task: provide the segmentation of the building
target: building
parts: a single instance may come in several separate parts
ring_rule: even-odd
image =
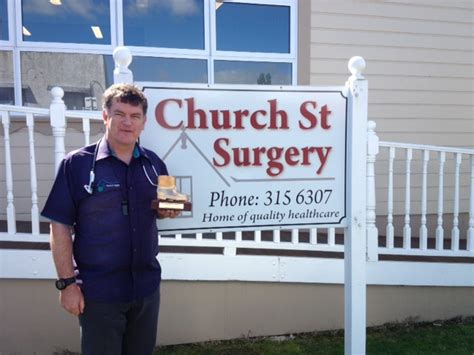
[[[64,100],[69,110],[93,110],[100,106],[99,96],[112,81],[113,60],[110,54],[117,45],[127,45],[135,56],[131,66],[136,81],[160,81],[164,82],[287,85],[342,85],[348,77],[347,60],[354,55],[362,55],[369,64],[365,73],[369,81],[369,118],[377,123],[377,132],[381,140],[465,148],[474,148],[474,4],[469,0],[456,0],[448,3],[436,0],[410,1],[357,0],[349,1],[295,0],[106,0],[71,2],[64,0],[0,0],[0,103],[45,108],[50,104],[49,92],[53,86],[61,86],[65,90]],[[217,338],[233,338],[244,334],[259,335],[342,327],[342,288],[337,275],[315,283],[285,283],[226,281],[175,281],[178,271],[186,272],[170,254],[162,257],[170,263],[172,281],[165,281],[164,293],[174,299],[163,310],[161,341],[165,343],[206,340],[211,328]],[[447,284],[406,282],[387,285],[375,282],[369,289],[368,323],[375,324],[403,319],[413,315],[428,319],[473,314],[472,302],[473,288]],[[57,324],[52,330],[66,340],[53,345],[75,349],[77,344],[76,324],[60,312],[51,282],[43,279],[28,280],[12,278],[0,281],[5,304],[0,306],[10,327],[1,326],[0,343],[6,338],[34,342],[42,337],[40,319],[54,319]],[[27,130],[23,119],[12,123],[12,142],[26,154],[16,156],[14,164],[16,201],[19,220],[28,220],[31,204],[29,189],[27,150]],[[41,207],[51,183],[53,159],[50,153],[37,153],[40,160],[38,198]],[[402,230],[405,211],[403,180],[405,175],[394,178],[396,187],[393,210],[395,229]],[[13,299],[31,304],[35,294],[52,301],[33,313],[32,327],[25,329],[26,315],[14,316],[19,306]],[[386,216],[387,168],[378,170],[378,215]],[[461,185],[461,228],[466,232],[469,222],[469,177]],[[48,123],[39,121],[35,128],[38,144],[48,152],[51,147],[51,130]],[[436,226],[437,212],[436,197],[438,185],[435,170],[428,193],[431,204],[428,208],[432,223]],[[179,322],[173,321],[176,310],[188,307],[194,310]],[[6,202],[5,174],[0,172],[1,200]],[[453,186],[454,167],[447,167],[449,189]],[[446,213],[452,213],[453,197],[445,197]],[[13,328],[24,328],[30,338],[21,338]],[[67,147],[78,146],[81,140],[77,137],[67,141]],[[411,197],[416,201],[422,193],[419,184]],[[6,220],[5,204],[1,202],[0,220]],[[224,322],[216,313],[225,312],[232,322]],[[289,300],[291,306],[277,312],[278,305]],[[470,165],[463,159],[462,172],[469,173]],[[340,270],[340,265],[326,262],[323,266]],[[93,136],[100,134],[100,125],[93,125]],[[414,156],[414,165],[421,165],[422,156]],[[79,128],[71,124],[68,133],[78,132]],[[413,302],[408,306],[399,300],[408,298]],[[268,294],[274,295],[274,302],[268,302]],[[414,208],[411,212],[417,216],[421,213]],[[388,161],[387,151],[380,154]],[[250,323],[258,325],[248,329]]]

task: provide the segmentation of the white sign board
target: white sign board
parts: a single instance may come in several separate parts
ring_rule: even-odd
[[[170,174],[177,177],[179,190],[189,195],[193,205],[192,212],[183,212],[179,218],[168,220],[160,220],[160,232],[165,233],[254,229],[267,229],[321,226],[346,227],[346,146],[348,101],[344,94],[344,88],[313,89],[306,87],[271,88],[206,86],[180,87],[173,86],[159,87],[154,84],[140,83],[149,102],[148,119],[141,139],[144,146],[156,152],[165,161]]]

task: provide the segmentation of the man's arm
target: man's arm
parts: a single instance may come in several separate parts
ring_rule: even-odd
[[[51,223],[50,244],[54,262],[59,278],[69,278],[74,276],[73,253],[73,244],[71,227],[59,223],[53,222]],[[83,295],[78,285],[74,283],[70,285],[60,292],[60,303],[67,311],[77,316],[84,312],[84,300]]]

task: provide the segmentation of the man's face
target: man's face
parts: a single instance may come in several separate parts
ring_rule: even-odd
[[[135,106],[118,101],[118,99],[114,99],[110,108],[111,109],[103,110],[103,118],[106,129],[106,135],[109,142],[113,148],[126,147],[133,147],[145,126],[146,118],[141,105]]]

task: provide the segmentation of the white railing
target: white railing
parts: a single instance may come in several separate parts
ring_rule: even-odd
[[[400,255],[474,257],[474,150],[388,142],[379,142],[375,130],[375,122],[368,122],[367,203],[367,230],[368,260],[377,261],[380,255]],[[35,145],[35,121],[46,121],[49,117],[54,143],[54,172],[65,154],[65,144],[67,123],[82,122],[81,130],[84,145],[90,143],[91,121],[101,121],[101,113],[95,112],[67,111],[62,100],[63,90],[55,87],[52,91],[53,99],[49,110],[45,109],[0,105],[4,135],[3,139],[5,159],[6,210],[7,232],[1,232],[1,240],[20,241],[47,241],[47,235],[40,233],[37,167],[38,163]],[[221,248],[223,255],[234,255],[246,252],[252,254],[248,249],[266,250],[268,256],[278,250],[315,252],[344,252],[343,229],[304,229],[261,231],[241,231],[226,233],[202,233],[187,235],[160,236],[161,245],[167,247],[192,247]],[[16,231],[17,224],[14,191],[13,157],[10,128],[12,116],[15,121],[25,120],[28,133],[28,145],[31,201],[30,212],[31,233],[23,234]],[[384,228],[377,229],[376,218],[384,220]],[[394,223],[396,218],[403,220],[397,232]],[[461,227],[460,214],[468,218]],[[428,225],[429,216],[436,224]],[[411,227],[418,220],[419,228]],[[446,222],[450,222],[450,228],[445,226]],[[387,210],[382,209],[384,202]],[[40,191],[44,195],[48,191]]]
[[[381,153],[385,153],[383,170],[379,170],[377,177],[378,185],[384,187],[378,190],[386,193],[386,210],[378,214],[386,217],[385,229],[381,234],[385,234],[385,246],[378,247],[378,254],[438,256],[474,256],[474,149],[468,149],[388,142],[380,142]],[[394,221],[396,215],[403,216],[403,225],[401,233],[395,232]],[[466,217],[463,226],[460,225],[460,213]],[[397,235],[402,237],[401,245],[396,245]],[[411,226],[416,222],[420,225],[416,230]],[[431,226],[429,226],[429,217],[431,217]],[[395,169],[397,164],[402,169]],[[445,225],[449,222],[450,228]]]
[[[474,149],[462,149],[387,142],[380,142],[375,132],[375,122],[369,121],[367,131],[367,168],[366,172],[367,196],[366,201],[367,257],[368,261],[377,261],[381,255],[448,256],[457,257],[474,257]],[[48,182],[52,182],[56,170],[66,151],[66,142],[74,149],[91,142],[91,121],[102,120],[100,112],[67,111],[62,98],[64,94],[63,89],[55,87],[51,92],[53,98],[49,109],[0,105],[3,129],[6,213],[0,212],[0,221],[6,217],[6,231],[0,231],[0,241],[47,241],[49,236],[40,233],[38,167],[35,143],[35,122],[49,119],[52,132],[51,156],[54,156]],[[165,247],[221,248],[213,251],[229,256],[266,251],[266,256],[277,252],[281,255],[292,255],[281,251],[297,253],[306,252],[307,257],[313,252],[344,252],[344,235],[333,228],[302,229],[263,231],[239,231],[228,233],[201,233],[186,235],[160,236],[160,244]],[[28,133],[28,145],[31,203],[28,221],[31,222],[31,233],[17,233],[17,211],[15,207],[14,188],[15,178],[24,178],[13,174],[11,131],[11,117],[25,120]],[[115,50],[114,55],[116,66],[114,73],[114,82],[133,82],[133,76],[128,67],[132,59],[129,50]],[[75,145],[66,140],[68,123],[82,122],[81,131],[84,141]],[[450,219],[451,227],[448,232],[446,225],[446,216]],[[461,227],[460,216],[467,217],[467,221]],[[385,227],[377,228],[382,217]],[[420,222],[419,228],[414,228],[413,223]],[[396,220],[402,221],[397,231]],[[46,196],[49,191],[41,191],[42,196]],[[384,236],[385,244],[379,245]],[[428,224],[436,216],[435,223]],[[438,161],[431,160],[435,154]],[[445,249],[447,240],[451,244]],[[204,254],[210,251],[201,249]]]
[[[4,105],[0,105],[0,110],[4,132],[4,139],[7,203],[7,232],[0,232],[0,240],[7,241],[38,241],[43,242],[48,240],[48,235],[40,233],[40,222],[38,200],[38,184],[36,171],[38,163],[35,154],[34,123],[38,120],[48,120],[52,130],[52,153],[55,165],[51,164],[51,181],[61,161],[66,153],[66,135],[68,124],[82,120],[83,143],[73,149],[90,142],[90,122],[102,120],[100,112],[67,111],[62,98],[65,92],[60,88],[56,87],[51,90],[52,100],[49,110],[44,109]],[[311,229],[302,229],[263,231],[240,231],[229,233],[200,233],[189,235],[160,236],[160,244],[164,246],[221,248],[224,255],[237,255],[237,249],[266,249],[270,255],[272,250],[307,251],[343,252],[343,234],[336,233],[336,228],[313,228]],[[29,141],[31,196],[31,219],[31,233],[17,233],[16,227],[17,223],[14,194],[14,166],[11,158],[10,123],[13,116],[16,121],[26,119],[29,135]],[[43,196],[47,195],[48,191],[42,191]]]
[[[7,227],[7,232],[10,236],[16,234],[16,214],[14,202],[13,186],[12,159],[12,154],[10,134],[11,116],[12,113],[21,113],[25,118],[28,131],[29,141],[29,158],[31,189],[31,199],[32,203],[31,210],[31,224],[32,234],[39,234],[39,219],[37,193],[36,163],[33,132],[34,132],[34,118],[36,115],[41,116],[49,115],[49,110],[45,109],[26,108],[7,105],[0,105],[0,111],[2,119],[5,161],[4,165],[6,188],[6,205]]]
[[[38,200],[38,164],[36,152],[35,126],[48,120],[53,133],[54,161],[54,169],[49,176],[53,176],[66,152],[65,144],[66,130],[67,126],[66,121],[73,122],[82,121],[82,130],[84,138],[83,144],[90,144],[90,124],[91,120],[101,121],[100,113],[94,112],[67,111],[62,98],[65,92],[57,87],[52,89],[51,93],[53,97],[50,109],[23,107],[8,105],[0,105],[0,114],[2,119],[4,160],[2,168],[5,172],[6,217],[7,227],[7,232],[0,232],[0,240],[27,241],[46,241],[48,236],[40,234],[40,212]],[[14,187],[15,178],[25,180],[25,176],[14,176],[14,158],[19,158],[19,153],[12,148],[11,129],[13,123],[26,125],[28,135],[29,179],[31,202],[30,217],[26,220],[31,223],[31,234],[17,233],[17,211],[15,206]],[[24,149],[23,142],[15,147],[20,150]]]
[[[258,255],[285,255],[282,250],[289,253],[286,255],[298,255],[297,252],[308,252],[304,255],[310,256],[312,252],[344,252],[343,237],[343,229],[341,229],[341,234],[336,237],[336,228],[312,228],[309,229],[275,230],[265,231],[257,230],[220,233],[201,233],[186,235],[160,235],[160,245],[170,247],[193,247],[222,248],[222,252],[216,251],[225,255]],[[250,250],[258,248],[258,252]],[[204,249],[202,252],[207,253]]]

